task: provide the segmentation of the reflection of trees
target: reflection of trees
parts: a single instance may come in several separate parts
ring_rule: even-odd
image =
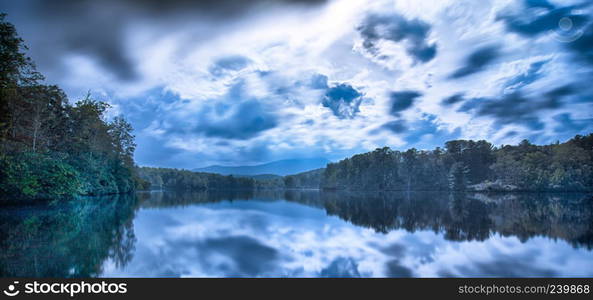
[[[253,190],[203,191],[177,191],[173,190],[164,192],[159,191],[155,192],[143,192],[137,193],[139,198],[141,199],[141,206],[145,208],[168,207],[180,207],[204,203],[211,203],[223,201],[245,200],[254,198],[254,192]]]
[[[493,208],[492,213],[497,231],[504,236],[517,236],[520,240],[524,241],[533,236],[541,235],[566,240],[574,246],[583,246],[593,250],[593,197],[576,194],[558,195],[536,194],[528,194],[501,202]]]
[[[476,194],[431,192],[391,193],[339,192],[323,192],[317,193],[307,192],[300,195],[297,190],[285,195],[287,200],[318,207],[324,207],[328,214],[337,216],[356,225],[373,229],[384,233],[397,229],[404,229],[411,232],[419,230],[430,230],[443,234],[449,240],[463,241],[468,240],[485,240],[495,233],[505,236],[516,236],[523,241],[539,235],[557,239],[563,239],[575,246],[583,246],[593,249],[593,197],[580,194]]]
[[[132,221],[138,200],[132,195],[116,195],[103,197],[85,198],[76,201],[40,206],[2,210],[0,218],[0,234],[3,238],[0,242],[0,276],[73,277],[86,277],[99,275],[104,261],[108,258],[113,260],[117,266],[123,266],[131,260],[134,251],[135,239]]]
[[[485,240],[495,233],[505,236],[515,236],[523,241],[538,235],[565,240],[576,246],[583,246],[593,249],[593,197],[580,194],[544,194],[524,193],[520,194],[500,193],[492,194],[474,193],[418,192],[322,192],[315,190],[283,190],[247,191],[235,190],[231,191],[189,192],[156,192],[139,194],[143,207],[160,207],[183,206],[212,202],[240,200],[265,200],[284,199],[306,205],[325,209],[328,214],[337,216],[353,224],[385,233],[397,229],[402,229],[412,232],[419,230],[429,230],[444,234],[446,239],[458,241],[475,240]]]
[[[385,233],[395,229],[404,229],[411,232],[419,230],[430,230],[444,233],[449,240],[483,240],[489,237],[489,221],[485,204],[478,201],[472,201],[458,195],[452,195],[450,200],[449,195],[440,193],[374,193],[370,195],[363,193],[323,193],[322,197],[328,214],[336,215],[356,225],[375,229],[376,231]]]
[[[153,208],[183,206],[223,201],[246,200],[268,201],[281,199],[323,209],[329,214],[337,216],[355,225],[370,228],[383,233],[398,229],[414,232],[420,230],[430,230],[444,235],[446,239],[455,241],[484,240],[495,234],[518,237],[522,242],[537,235],[567,241],[576,247],[593,248],[593,197],[575,194],[475,194],[430,192],[390,193],[300,191],[296,190],[255,192],[238,190],[210,192],[157,192],[84,199],[52,205],[0,209],[0,276],[35,276],[80,277],[100,275],[104,260],[109,259],[118,267],[124,266],[132,259],[136,239],[134,235],[133,220],[135,212],[139,206]]]

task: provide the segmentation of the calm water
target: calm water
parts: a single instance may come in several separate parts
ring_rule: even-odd
[[[593,276],[593,197],[585,195],[536,194],[520,195],[499,195],[420,193],[333,193],[313,191],[290,191],[259,193],[185,193],[165,192],[139,193],[135,195],[90,198],[65,204],[6,208],[0,209],[0,276],[40,276],[73,277],[81,276],[202,277],[469,277],[496,276]]]

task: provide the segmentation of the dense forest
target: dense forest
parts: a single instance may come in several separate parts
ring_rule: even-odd
[[[155,189],[159,190],[163,189],[195,191],[212,190],[244,190],[267,189],[288,189],[319,188],[320,179],[324,169],[319,169],[288,176],[265,175],[245,176],[221,175],[219,174],[196,172],[180,169],[142,167],[138,169],[139,177],[148,184],[143,186],[143,189]]]
[[[218,174],[195,172],[187,170],[164,168],[158,168],[142,167],[137,169],[140,178],[149,183],[143,189],[168,189],[193,191],[210,190],[235,189],[254,189],[256,180],[249,177],[236,177],[231,175],[227,176]]]
[[[0,192],[2,198],[19,199],[54,198],[76,195],[94,195],[120,193],[132,191],[141,182],[135,175],[133,156],[135,145],[131,125],[122,117],[116,117],[107,122],[105,114],[109,107],[107,103],[95,100],[90,95],[72,105],[62,90],[57,86],[43,84],[44,78],[36,69],[34,63],[25,53],[27,49],[22,40],[17,34],[13,25],[5,21],[5,15],[0,13]]]
[[[447,142],[444,149],[440,148],[430,151],[411,149],[404,152],[395,151],[387,147],[378,149],[372,152],[357,155],[339,162],[328,164],[321,179],[320,187],[324,189],[349,190],[379,190],[402,191],[422,190],[433,191],[445,190],[462,191],[546,191],[566,192],[593,191],[593,133],[586,136],[578,135],[566,142],[540,146],[531,144],[526,139],[516,146],[506,145],[495,147],[486,141],[456,140]]]

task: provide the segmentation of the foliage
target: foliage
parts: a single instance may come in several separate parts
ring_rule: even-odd
[[[33,63],[24,53],[27,49],[17,34],[14,26],[4,20],[5,15],[1,14],[0,19],[0,163],[0,191],[4,198],[16,199],[25,198],[33,199],[42,198],[51,198],[84,194],[92,195],[129,192],[143,183],[136,178],[133,157],[135,146],[132,126],[121,117],[116,117],[110,122],[105,121],[105,114],[109,107],[107,103],[92,99],[90,94],[84,99],[71,105],[63,91],[57,86],[41,84],[43,77],[37,72]]]
[[[150,187],[154,189],[172,189],[198,191],[203,190],[245,189],[253,189],[256,187],[254,178],[244,177],[236,177],[231,175],[227,176],[217,174],[194,172],[186,170],[173,169],[167,168],[157,168],[143,167],[138,169],[139,177],[150,183]]]
[[[283,179],[285,188],[319,188],[319,184],[321,176],[325,169],[317,169],[310,171],[297,174],[285,176]]]
[[[321,179],[320,186],[325,189],[350,190],[389,190],[396,191],[429,190],[436,191],[440,190],[541,191],[593,191],[593,133],[586,136],[578,135],[566,142],[540,146],[531,144],[526,140],[515,146],[506,145],[496,148],[486,141],[457,140],[447,142],[443,151],[440,147],[430,151],[411,149],[404,152],[395,151],[385,147],[368,153],[356,155],[336,163],[329,163]]]

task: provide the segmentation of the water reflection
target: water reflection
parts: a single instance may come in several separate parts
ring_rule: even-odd
[[[518,237],[522,241],[537,236],[544,236],[556,239],[562,239],[577,247],[593,248],[593,196],[580,194],[536,194],[532,193],[518,194],[449,194],[425,192],[408,193],[312,193],[288,192],[284,195],[287,200],[324,208],[328,214],[337,216],[356,225],[372,228],[378,232],[386,233],[396,229],[404,229],[410,232],[421,230],[431,230],[437,233],[443,233],[447,240],[460,241],[485,240],[495,234]]]
[[[177,277],[181,276],[216,277],[304,276],[309,277],[360,277],[383,276],[393,277],[508,276],[593,276],[593,197],[579,194],[492,194],[392,193],[358,193],[301,191],[231,192],[189,193],[167,192],[138,193],[135,197],[118,196],[113,198],[91,199],[62,206],[51,206],[1,209],[0,229],[2,236],[0,262],[1,276],[54,276],[58,277],[103,276]]]
[[[136,240],[133,228],[133,218],[138,204],[135,195],[117,195],[106,197],[83,198],[79,201],[22,207],[0,208],[0,276],[51,277],[91,277],[100,275],[103,262],[107,257],[117,266],[124,266],[132,259]]]

